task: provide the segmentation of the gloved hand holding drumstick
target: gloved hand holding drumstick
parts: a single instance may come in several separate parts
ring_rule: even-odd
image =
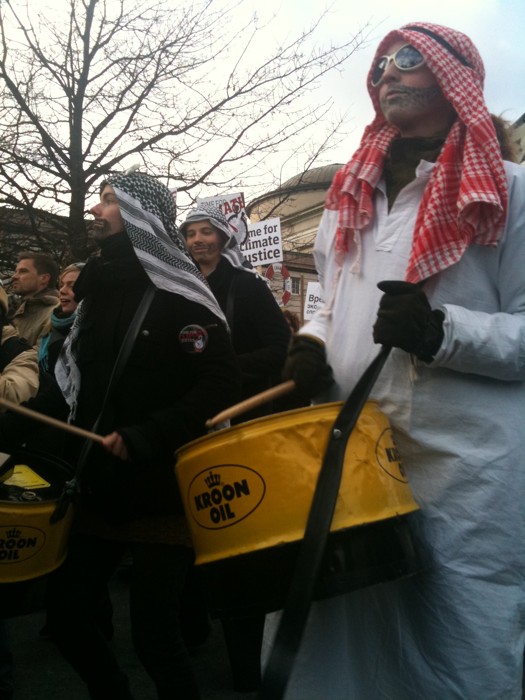
[[[444,335],[443,330],[444,313],[439,310],[432,310],[425,294],[418,285],[400,281],[383,281],[378,284],[379,289],[384,292],[380,302],[378,313],[373,332],[374,341],[382,345],[386,348],[397,347],[415,355],[423,361],[430,362],[442,343]],[[303,333],[292,338],[282,375],[285,382],[294,381],[296,395],[304,399],[312,399],[331,386],[334,380],[332,370],[327,361],[324,343],[318,338]],[[284,383],[222,412],[207,422],[207,427],[212,427],[257,405],[244,405],[267,394],[266,400],[270,400],[270,392],[284,388]],[[119,453],[120,445],[113,434],[104,438],[106,448],[121,458],[125,458]]]
[[[221,412],[206,422],[206,427],[213,428],[228,420],[256,407],[292,391],[301,399],[308,400],[314,397],[333,383],[333,377],[331,367],[327,364],[325,348],[323,342],[311,336],[299,335],[292,339],[283,371],[283,383],[275,386],[243,401]],[[106,441],[112,436],[107,436]]]
[[[419,285],[401,281],[382,281],[377,286],[384,293],[381,299],[373,332],[374,342],[389,347],[398,347],[426,362],[431,362],[442,343],[444,336],[443,326],[444,314],[441,310],[432,309],[425,294]],[[312,398],[328,388],[333,382],[332,370],[327,361],[324,344],[319,339],[301,333],[293,338],[283,372],[283,380],[293,380],[296,385],[296,394],[306,398]]]
[[[296,386],[295,392],[300,398],[311,399],[329,387],[334,382],[332,370],[327,361],[324,343],[315,337],[306,335],[296,335],[292,339],[282,374],[284,380],[293,380]]]

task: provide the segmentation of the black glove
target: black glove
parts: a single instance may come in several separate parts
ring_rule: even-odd
[[[373,334],[374,342],[387,346],[400,348],[426,362],[431,362],[442,343],[444,335],[443,327],[444,313],[439,310],[432,310],[425,294],[418,285],[400,281],[382,281],[377,286],[384,294],[380,301],[377,318],[373,328]]]
[[[324,344],[320,341],[304,335],[296,335],[292,339],[283,371],[283,380],[294,380],[296,385],[295,394],[301,398],[310,399],[329,387],[333,382],[332,368],[327,364]]]

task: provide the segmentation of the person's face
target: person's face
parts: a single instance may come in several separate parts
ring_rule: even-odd
[[[49,283],[50,277],[48,273],[39,274],[32,259],[23,259],[18,262],[15,271],[11,279],[11,290],[15,293],[23,297],[30,297],[46,289]]]
[[[103,240],[111,236],[124,230],[124,223],[116,195],[112,187],[106,184],[100,196],[100,203],[92,207],[89,212],[96,218],[93,225],[93,235],[96,241]]]
[[[219,261],[223,244],[221,235],[217,229],[207,220],[190,223],[186,229],[186,241],[189,252],[199,266],[210,267],[216,266]]]
[[[386,67],[381,81],[376,88],[382,112],[389,123],[397,127],[402,137],[418,137],[433,136],[446,130],[452,122],[455,114],[451,104],[445,99],[435,77],[426,64],[409,71],[400,71],[392,59]],[[402,40],[394,42],[387,47],[385,54],[390,56],[407,43]]]
[[[59,298],[61,309],[64,315],[68,315],[73,313],[77,306],[74,297],[73,286],[79,275],[79,271],[72,270],[66,273],[60,278],[59,289]]]

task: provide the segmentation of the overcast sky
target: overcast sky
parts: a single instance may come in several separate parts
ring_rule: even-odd
[[[309,95],[312,104],[332,100],[334,116],[346,113],[346,136],[339,145],[323,158],[322,163],[347,162],[358,144],[364,128],[374,116],[365,83],[367,73],[377,45],[386,33],[410,22],[427,21],[452,27],[464,32],[474,41],[485,63],[487,76],[485,90],[486,101],[490,110],[512,122],[525,113],[525,52],[523,48],[525,33],[525,0],[261,0],[217,0],[218,5],[227,4],[233,7],[233,19],[225,19],[223,36],[226,43],[256,12],[262,21],[273,18],[263,41],[253,49],[253,54],[241,60],[253,60],[256,66],[265,59],[265,48],[272,54],[272,48],[264,44],[297,36],[301,31],[309,28],[326,7],[327,13],[316,33],[317,42],[325,45],[331,41],[337,44],[345,43],[366,27],[367,43],[349,58],[342,70],[325,77],[320,91]],[[268,156],[268,172],[278,172],[282,163],[282,181],[300,172],[306,160],[298,150],[296,158],[292,146],[287,154],[284,149]],[[198,196],[220,194],[203,186]],[[46,0],[54,7],[63,7],[64,0]],[[167,0],[168,6],[178,7],[182,0]],[[136,162],[135,157],[123,166],[128,167]]]
[[[365,125],[371,121],[373,114],[365,83],[366,75],[377,44],[387,32],[409,22],[428,21],[449,26],[464,32],[474,41],[484,60],[487,75],[485,89],[486,99],[489,109],[511,121],[518,119],[525,111],[525,53],[523,46],[525,35],[525,0],[409,0],[335,0],[331,3],[329,16],[324,24],[323,37],[340,41],[368,23],[371,27],[368,45],[352,56],[342,73],[331,77],[323,88],[326,93],[334,96],[336,108],[350,113],[349,126],[353,131],[334,154],[334,161],[346,162],[357,145]],[[276,10],[280,21],[296,30],[318,15],[324,0],[266,0],[256,6]]]

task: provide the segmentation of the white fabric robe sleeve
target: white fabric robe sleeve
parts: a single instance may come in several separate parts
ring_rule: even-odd
[[[493,279],[498,291],[500,311],[496,313],[467,309],[459,305],[446,304],[442,307],[446,315],[444,326],[445,336],[443,344],[435,357],[433,365],[508,381],[525,380],[525,188],[522,182],[525,178],[525,169],[521,168],[521,173],[515,168],[515,177],[510,179],[508,227],[501,244],[498,266]]]

